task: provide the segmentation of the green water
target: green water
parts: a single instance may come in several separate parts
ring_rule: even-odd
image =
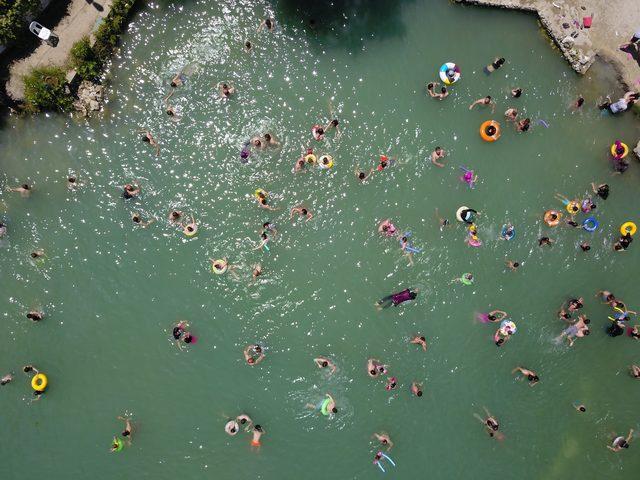
[[[601,82],[575,76],[528,15],[428,1],[337,4],[334,11],[261,1],[153,2],[136,15],[112,69],[111,98],[103,117],[86,122],[59,116],[10,120],[0,137],[3,186],[31,181],[36,189],[29,200],[4,191],[0,194],[10,234],[0,241],[1,328],[0,373],[16,371],[16,380],[0,389],[2,420],[0,477],[8,479],[219,478],[306,479],[378,478],[371,433],[387,430],[395,444],[387,477],[406,478],[635,478],[640,467],[636,445],[616,455],[606,449],[610,432],[638,428],[637,385],[626,373],[627,365],[638,360],[638,344],[627,337],[610,338],[604,334],[608,310],[593,295],[605,287],[638,310],[638,244],[618,255],[611,250],[620,223],[638,219],[638,167],[634,160],[624,176],[612,176],[606,150],[616,137],[635,145],[639,130],[630,117],[602,117],[592,106],[604,91]],[[609,181],[612,195],[594,211],[601,228],[593,234],[568,228],[548,229],[540,220],[545,209],[562,207],[552,195],[585,196],[591,181]],[[554,313],[571,296],[584,296],[593,332],[570,348],[553,343],[563,326]],[[501,140],[491,145],[479,140],[478,124],[491,117],[501,120],[507,106],[515,106],[535,121],[532,131],[519,135],[506,125]],[[424,86],[448,59],[460,64],[464,76],[443,103],[426,98]],[[507,309],[519,328],[512,340],[499,350],[491,341],[495,326],[474,322],[474,312]],[[396,241],[378,237],[377,222],[389,217],[424,250],[409,268]],[[267,431],[259,451],[251,450],[248,433],[230,437],[222,430],[228,417],[245,411]],[[308,145],[335,156],[335,168],[292,175],[293,163]],[[469,248],[453,213],[463,203],[482,211],[478,224],[482,248]],[[252,155],[247,165],[238,160],[243,141],[268,130],[283,146]],[[201,234],[189,241],[165,220],[172,207],[196,216]],[[187,65],[188,81],[170,100],[182,117],[175,123],[165,116],[162,101],[174,72]],[[419,287],[419,300],[378,313],[372,306],[378,298],[407,287]],[[19,370],[30,362],[48,374],[50,385],[43,399],[33,404],[28,380]],[[403,161],[361,186],[352,173],[356,165],[369,169],[383,152]],[[116,415],[134,414],[133,445],[114,455],[108,452],[112,436],[123,428]],[[386,362],[401,386],[387,393],[382,379],[369,379],[364,368],[370,356]],[[182,352],[170,341],[172,325],[179,319],[188,319],[199,342]],[[501,421],[504,442],[490,440],[474,416],[485,406]],[[330,120],[332,107],[343,133],[319,143],[312,141],[310,126]],[[251,250],[264,220],[276,222],[279,232],[268,253]],[[329,419],[304,408],[328,392],[336,398],[339,413]],[[255,341],[266,346],[267,359],[253,369],[243,362],[242,347]],[[208,259],[227,256],[241,278],[211,275]],[[537,371],[543,380],[533,389],[509,374],[519,363]],[[316,216],[307,224],[288,221],[288,209],[304,201]],[[487,93],[497,98],[497,113],[467,110],[469,103]],[[232,81],[239,93],[229,101],[220,101],[211,85],[223,80]],[[269,191],[277,212],[259,210],[251,194],[259,187]],[[474,168],[480,178],[474,191],[458,181],[460,164]],[[329,377],[311,362],[315,355],[331,355],[339,370]],[[136,179],[143,185],[141,198],[124,202],[120,186]],[[149,127],[162,146],[159,158],[134,132]],[[449,152],[444,170],[431,166],[427,155],[438,144]],[[277,32],[255,34],[258,22],[269,12],[278,19]],[[509,64],[489,78],[481,68],[499,53]],[[508,220],[518,228],[515,241],[498,241],[500,228]],[[146,230],[132,226],[131,212],[159,219]],[[573,115],[567,106],[581,92],[590,108]],[[425,354],[407,340],[417,332],[426,336],[430,348]],[[36,325],[23,316],[35,306],[44,310],[47,318]],[[467,270],[477,277],[472,287],[449,283]],[[75,193],[66,189],[66,174],[75,172],[83,184]],[[416,399],[408,392],[412,380],[424,382],[425,396]],[[455,224],[441,233],[434,213],[436,208]],[[44,264],[33,263],[28,254],[37,247],[47,251]],[[250,285],[251,265],[260,261],[265,274]],[[540,250],[536,238],[546,233],[557,243]],[[506,259],[521,261],[520,272],[505,271]],[[522,99],[506,98],[514,85],[525,89]],[[579,415],[570,404],[576,400],[587,404],[588,413]],[[245,38],[255,43],[251,55],[241,51]],[[588,239],[593,249],[583,254],[577,244]],[[316,20],[315,32],[305,26],[310,17]]]

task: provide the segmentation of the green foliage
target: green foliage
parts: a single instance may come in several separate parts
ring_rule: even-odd
[[[64,111],[70,109],[72,105],[72,97],[65,91],[66,79],[64,70],[58,67],[45,67],[35,69],[28,75],[24,77],[25,95],[25,106],[27,111],[34,113],[44,110],[57,111]]]
[[[40,0],[0,0],[0,44],[8,44],[16,40],[22,34],[28,32],[28,24],[25,17],[31,14],[35,15],[39,9],[40,5]]]
[[[125,28],[128,16],[136,0],[114,0],[111,10],[107,16],[100,25],[95,33],[95,37],[94,52],[100,61],[105,62],[108,60],[118,44],[119,36]]]
[[[100,75],[102,65],[94,51],[91,47],[88,37],[84,37],[73,45],[70,52],[70,58],[71,66],[83,79],[92,80],[96,79]]]

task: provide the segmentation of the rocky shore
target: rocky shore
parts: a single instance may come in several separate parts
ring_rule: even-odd
[[[640,89],[640,66],[637,60],[619,49],[620,45],[629,41],[635,31],[640,30],[640,3],[636,0],[454,0],[459,3],[471,4],[535,12],[546,30],[576,72],[584,74],[598,57],[612,65],[618,74],[618,79],[626,90]]]

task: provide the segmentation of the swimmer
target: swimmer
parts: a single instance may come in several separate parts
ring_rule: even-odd
[[[423,396],[422,385],[421,383],[418,383],[414,381],[411,385],[411,393],[418,397],[422,397]]]
[[[391,166],[397,162],[397,157],[392,157],[391,160],[388,156],[384,155],[380,155],[379,159],[379,163],[377,167],[377,171],[381,172],[382,171],[386,168],[390,166]]]
[[[512,97],[517,98],[521,97],[522,93],[522,89],[520,88],[515,88],[511,90],[511,93]]]
[[[252,420],[249,416],[245,414],[241,414],[236,417],[236,421],[241,425],[243,426],[246,432],[250,431],[251,429],[251,425],[253,424]]]
[[[7,232],[7,228],[5,224],[1,222],[0,223],[0,238],[4,237],[5,236]]]
[[[173,88],[177,88],[178,86],[182,86],[186,82],[186,78],[182,72],[182,70],[174,76],[169,85]]]
[[[472,285],[474,282],[474,278],[473,274],[469,273],[465,273],[460,277],[458,277],[452,280],[450,283],[461,283],[464,285]]]
[[[575,110],[579,110],[583,105],[585,100],[584,97],[580,96],[579,95],[577,99],[574,103],[573,101],[571,108],[575,111]]]
[[[249,344],[243,351],[243,353],[246,363],[251,366],[254,366],[261,362],[265,357],[265,355],[262,350],[261,346],[257,344]]]
[[[635,340],[640,340],[640,325],[635,325],[635,326],[631,328],[631,327],[627,329],[627,332],[628,336],[629,336]]]
[[[76,176],[74,175],[69,175],[67,178],[67,188],[72,191],[76,189],[80,184],[79,184]]]
[[[183,229],[183,233],[188,236],[194,236],[197,234],[198,228],[197,224],[192,214],[191,217],[191,222],[183,224],[182,223]]]
[[[236,92],[235,88],[232,86],[225,82],[220,82],[218,85],[218,89],[220,97],[223,99],[227,99],[231,97],[231,95],[235,94]]]
[[[499,423],[496,418],[492,416],[486,407],[483,408],[486,414],[486,418],[482,418],[479,414],[474,413],[474,417],[478,419],[485,427],[485,429],[489,436],[498,440],[503,440],[504,436],[499,432]]]
[[[491,96],[487,96],[474,102],[469,106],[469,110],[471,110],[477,105],[487,106],[491,106],[492,114],[495,110],[495,106],[497,105],[493,101]]]
[[[609,185],[605,183],[596,186],[595,182],[592,182],[591,185],[593,192],[598,196],[604,200],[608,199],[609,193]]]
[[[114,436],[112,441],[112,445],[110,449],[111,453],[120,451],[123,447],[121,440],[116,436]]]
[[[272,32],[275,27],[275,19],[271,18],[267,18],[263,20],[262,20],[256,32],[260,32],[262,29],[266,28],[268,31]]]
[[[25,314],[27,318],[35,322],[40,321],[44,318],[44,314],[42,311],[32,310]]]
[[[138,183],[134,182],[130,184],[126,184],[123,188],[123,197],[126,199],[136,198],[140,193],[141,189]]]
[[[629,246],[633,239],[630,234],[626,234],[626,235],[620,237],[618,241],[613,245],[613,249],[616,251],[622,251],[626,250]]]
[[[316,141],[320,141],[324,139],[325,132],[323,127],[318,125],[314,125],[312,128],[312,134],[314,138]]]
[[[513,335],[514,331],[510,326],[505,326],[501,325],[495,333],[493,338],[496,346],[500,347],[504,345]]]
[[[253,433],[251,442],[251,446],[254,447],[259,447],[261,446],[260,439],[262,435],[266,433],[263,428],[259,425],[255,425],[253,429]]]
[[[262,228],[262,233],[267,233],[271,234],[274,238],[276,237],[278,232],[277,231],[274,224],[269,222],[264,222]]]
[[[379,300],[375,304],[376,310],[381,310],[388,307],[392,305],[395,307],[407,301],[414,300],[417,296],[418,289],[405,289],[403,291],[389,295]]]
[[[374,171],[373,167],[370,169],[368,173],[366,173],[360,169],[359,165],[355,170],[355,174],[359,181],[363,183],[368,180]]]
[[[568,301],[568,310],[569,312],[573,312],[578,310],[582,308],[583,306],[584,299],[581,297],[577,299],[574,298]]]
[[[499,238],[503,240],[511,240],[515,235],[515,230],[514,226],[510,223],[506,223],[503,227]]]
[[[44,250],[40,249],[36,250],[35,250],[30,253],[31,258],[35,260],[36,259],[41,258],[45,256],[45,254]]]
[[[271,207],[267,202],[267,198],[266,194],[262,191],[259,191],[256,198],[259,206],[262,208],[273,211],[278,210],[278,208]]]
[[[516,123],[516,130],[519,132],[525,132],[529,130],[531,122],[529,118],[524,118],[526,119],[521,120]]]
[[[517,119],[518,113],[517,109],[513,108],[509,108],[509,109],[505,111],[505,116],[507,120],[507,121],[511,121],[515,122]]]
[[[387,382],[385,386],[385,389],[388,391],[394,390],[397,386],[397,381],[396,377],[388,377],[387,380]]]
[[[539,246],[549,245],[550,246],[552,245],[552,241],[550,238],[545,236],[538,239]]]
[[[238,423],[234,420],[229,420],[225,425],[224,429],[227,434],[231,436],[235,436],[238,432],[239,431],[239,427]]]
[[[427,84],[427,92],[432,98],[436,98],[440,100],[442,100],[447,97],[449,93],[446,87],[442,86],[439,93],[435,93],[435,88],[438,84],[437,82],[434,82]]]
[[[336,131],[336,139],[340,137],[341,133],[338,127],[339,123],[340,122],[336,119],[332,119],[324,128],[325,133],[330,131],[331,129],[335,129]]]
[[[607,448],[614,452],[618,452],[624,448],[626,449],[629,448],[629,444],[633,436],[634,429],[630,429],[630,430],[626,438],[622,436],[616,436],[616,434],[612,434],[612,441],[611,446],[607,446]]]
[[[510,270],[516,272],[520,265],[520,263],[516,261],[516,262],[509,260],[510,261],[506,261],[506,265]]]
[[[409,265],[410,267],[414,265],[413,258],[413,251],[410,250],[406,247],[411,247],[410,243],[409,245],[409,240],[407,236],[404,236],[400,238],[400,247],[403,252],[404,252],[403,255],[407,257],[409,261],[408,267]]]
[[[250,41],[245,41],[244,46],[244,50],[246,53],[250,53],[252,50],[252,45]]]
[[[125,422],[125,426],[123,431],[121,434],[125,439],[126,440],[128,445],[131,446],[132,425],[130,418],[126,417],[119,416],[116,418]]]
[[[508,314],[506,312],[499,310],[494,310],[486,314],[477,314],[476,317],[480,322],[485,323],[491,322],[493,323],[497,322],[501,322],[507,318],[508,318]]]
[[[2,386],[6,385],[12,381],[13,379],[13,373],[9,373],[0,378],[0,385]]]
[[[26,198],[28,198],[33,190],[33,187],[28,184],[25,183],[16,187],[7,187],[7,191],[12,192],[20,193],[21,197]]]
[[[527,369],[519,366],[512,370],[512,374],[518,372],[524,376],[526,377],[529,382],[529,386],[533,386],[539,382],[539,378],[537,374],[533,371]]]
[[[496,70],[500,68],[505,63],[505,59],[501,57],[496,57],[491,64],[488,65],[484,67],[484,73],[488,75],[492,73]]]
[[[186,329],[189,325],[186,321],[182,320],[173,326],[172,333],[172,335],[174,339],[178,344],[182,337],[186,330]]]
[[[332,374],[336,371],[336,367],[334,363],[326,357],[318,357],[313,360],[317,367],[322,369],[323,368],[328,368],[330,369],[330,373]]]
[[[165,105],[165,111],[168,116],[173,118],[173,119],[177,120],[178,118],[176,111],[169,103],[169,100],[171,97],[175,92],[173,89],[163,100]]]
[[[316,405],[309,403],[306,404],[306,407],[311,409],[318,410],[325,415],[329,415],[329,413],[337,414],[337,410],[336,403],[332,396],[328,393],[326,393],[324,398]]]
[[[28,375],[30,374],[28,373],[33,373],[33,375],[35,375],[39,374],[39,370],[35,367],[32,365],[25,365],[23,368],[23,372]]]
[[[640,379],[640,367],[636,365],[632,364],[631,366],[630,364],[630,374],[633,378],[638,379]]]
[[[378,228],[378,232],[388,237],[395,237],[398,233],[393,223],[391,223],[390,219],[385,219],[379,224]]]
[[[260,263],[253,265],[252,274],[252,278],[251,283],[254,283],[256,280],[258,276],[262,275],[262,268]]]
[[[384,368],[384,367],[378,360],[371,358],[367,360],[367,373],[370,377],[374,378],[378,376],[381,372],[379,371],[381,366]]]
[[[134,224],[139,226],[143,228],[145,228],[151,224],[152,222],[153,224],[154,219],[152,219],[148,221],[144,221],[141,216],[141,215],[137,213],[133,213],[131,217],[132,220]]]
[[[564,321],[570,321],[571,317],[570,313],[565,310],[563,305],[558,313],[558,318]]]
[[[441,159],[445,157],[446,153],[441,147],[437,146],[430,156],[431,160],[431,163],[439,167],[443,167],[446,166],[442,163],[438,162],[438,159]]]
[[[263,140],[258,137],[253,137],[250,142],[253,147],[257,149],[263,149],[267,147],[267,143],[262,141]]]
[[[226,257],[225,257],[221,259],[209,259],[211,263],[212,267],[212,268],[215,272],[219,272],[221,273],[229,269],[229,264]]]
[[[304,159],[304,157],[300,157],[295,163],[292,172],[295,173],[306,171],[305,169],[306,163]]]
[[[390,451],[394,444],[391,440],[389,435],[388,434],[384,432],[379,432],[381,433],[374,433],[373,436],[375,439],[383,445],[387,447],[387,451]]]
[[[143,133],[142,137],[141,135],[141,140],[146,143],[155,148],[156,152],[156,156],[159,156],[160,149],[159,145],[153,136],[148,130],[144,129],[140,129],[136,132],[139,133]]]
[[[183,213],[181,211],[173,210],[169,213],[168,218],[169,222],[175,224],[178,223],[182,223],[180,222]]]
[[[269,133],[265,133],[263,137],[265,142],[266,142],[266,146],[269,146],[276,147],[280,146],[280,143],[276,141],[276,139]]]
[[[447,219],[440,216],[438,208],[436,206],[435,212],[435,216],[438,220],[440,231],[443,231],[444,227],[450,225],[449,221]]]
[[[262,248],[264,248],[268,250],[268,246],[267,245],[270,240],[266,233],[265,234],[264,232],[260,234],[260,241],[258,245],[255,247],[251,249],[254,250],[258,250]]]
[[[290,220],[293,220],[294,216],[294,214],[297,214],[302,217],[306,217],[305,223],[306,222],[307,222],[314,217],[313,216],[312,212],[300,204],[299,206],[293,207],[290,212]]]
[[[426,352],[427,351],[427,347],[426,338],[423,336],[415,336],[410,340],[410,344],[416,344],[421,345],[422,349]]]
[[[586,408],[584,405],[577,402],[574,402],[572,405],[577,411],[582,413],[586,412]]]
[[[582,242],[581,242],[579,246],[583,252],[586,252],[590,250],[591,248],[588,242],[584,241]]]

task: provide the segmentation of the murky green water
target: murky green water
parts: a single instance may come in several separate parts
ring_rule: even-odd
[[[598,289],[609,288],[633,309],[638,306],[638,244],[619,255],[610,249],[620,223],[638,219],[638,167],[634,160],[625,176],[612,176],[606,150],[615,137],[634,144],[639,131],[630,118],[602,117],[592,106],[602,92],[596,82],[577,78],[552,50],[531,16],[429,1],[365,3],[322,9],[254,1],[167,1],[148,5],[136,16],[114,67],[112,98],[103,118],[86,123],[61,117],[13,120],[1,134],[3,186],[31,181],[36,189],[29,200],[3,191],[1,197],[10,234],[0,241],[2,337],[0,373],[16,371],[15,381],[0,388],[2,479],[157,478],[365,479],[383,475],[373,464],[372,432],[388,431],[395,443],[387,476],[440,478],[634,478],[640,466],[636,445],[617,455],[606,450],[609,432],[638,428],[637,385],[626,373],[627,365],[638,360],[638,344],[627,337],[609,338],[604,332],[608,310],[593,296]],[[549,229],[540,222],[542,211],[561,206],[552,195],[585,196],[591,181],[609,181],[612,195],[594,212],[602,227],[593,234],[568,228]],[[594,332],[570,349],[553,342],[564,326],[554,316],[559,305],[574,294],[584,296]],[[531,132],[519,135],[508,127],[495,145],[480,141],[478,125],[488,118],[500,119],[508,106],[516,106],[535,121]],[[440,233],[434,209],[454,222],[454,210],[464,203],[484,212],[478,223],[483,248],[469,248],[459,223]],[[443,103],[425,97],[424,86],[448,59],[461,65],[463,77]],[[498,350],[491,341],[494,326],[474,322],[474,312],[507,309],[519,330],[506,346]],[[382,218],[392,218],[423,250],[409,268],[395,241],[379,238],[375,229]],[[267,430],[260,451],[251,450],[249,434],[228,437],[222,430],[228,417],[245,411]],[[333,170],[291,174],[293,162],[309,145],[336,158]],[[238,157],[244,140],[270,130],[283,146],[252,155],[246,165]],[[377,313],[373,301],[406,287],[420,287],[419,301]],[[365,374],[367,357],[382,359],[401,383],[394,393]],[[49,375],[50,385],[44,398],[36,404],[21,366],[31,362]],[[369,169],[381,154],[398,155],[401,163],[360,185],[352,173],[356,165]],[[200,234],[189,241],[165,220],[172,207],[196,216]],[[170,98],[181,117],[176,123],[165,116],[162,99],[175,72],[187,65],[188,81]],[[110,455],[110,439],[123,428],[115,416],[133,413],[133,446]],[[472,414],[486,406],[500,419],[505,441],[490,440]],[[177,319],[188,319],[199,342],[182,352],[168,338]],[[312,140],[310,126],[330,120],[334,111],[343,133],[318,143]],[[329,419],[304,408],[329,391],[337,400],[339,415]],[[262,222],[272,220],[280,231],[269,252],[253,251]],[[252,369],[243,362],[242,348],[253,341],[266,345],[266,360]],[[519,363],[537,371],[543,381],[532,389],[509,373]],[[211,274],[208,259],[227,256],[241,278]],[[303,201],[316,215],[309,223],[290,223],[287,210]],[[487,93],[497,98],[497,113],[467,110],[469,103]],[[251,196],[257,187],[269,191],[277,212],[260,211]],[[316,355],[330,355],[339,367],[329,378],[311,362]],[[459,181],[460,164],[475,168],[480,180],[473,191]],[[120,186],[134,179],[142,183],[142,197],[125,203]],[[134,132],[148,127],[162,145],[158,158]],[[230,80],[239,92],[229,101],[218,100],[213,84]],[[438,144],[449,152],[444,170],[431,166],[427,155]],[[488,78],[481,70],[496,55],[506,56],[508,65]],[[267,12],[275,15],[279,26],[273,34],[254,31]],[[498,241],[500,227],[509,220],[518,228],[515,241]],[[131,225],[132,211],[158,220],[145,230]],[[27,309],[43,308],[47,319],[35,325],[24,317]],[[426,335],[430,349],[424,354],[407,339],[417,333]],[[567,107],[580,92],[590,107],[574,115]],[[473,287],[449,283],[465,271],[476,275]],[[68,172],[77,173],[83,185],[73,193],[65,185]],[[251,266],[260,261],[264,270],[259,282],[250,285]],[[424,382],[424,397],[412,397],[408,389],[413,380]],[[36,247],[47,251],[44,263],[33,263],[28,254]],[[546,233],[557,243],[541,250],[536,239]],[[506,259],[521,261],[520,272],[506,272]],[[506,98],[514,85],[525,89],[521,100]],[[574,400],[588,405],[581,416],[571,406]],[[588,238],[593,248],[584,254],[577,245]],[[251,55],[241,49],[247,38],[255,44]]]

